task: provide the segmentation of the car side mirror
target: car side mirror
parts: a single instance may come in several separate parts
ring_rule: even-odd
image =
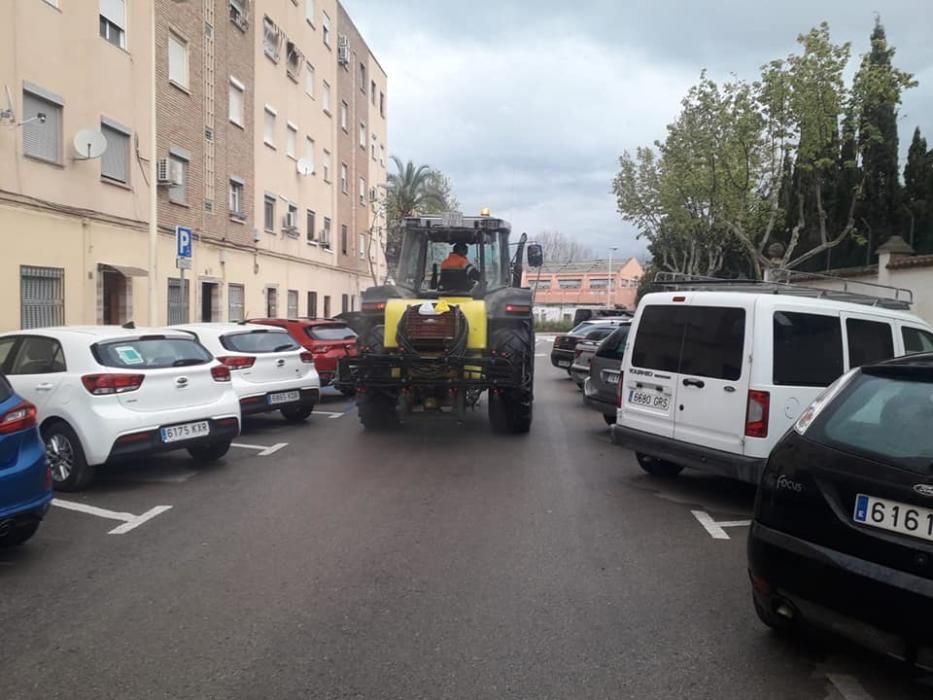
[[[530,244],[527,249],[527,255],[528,265],[533,268],[537,268],[542,266],[544,261],[543,248],[540,244]]]

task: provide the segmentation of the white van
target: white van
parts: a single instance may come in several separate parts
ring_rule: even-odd
[[[916,352],[933,351],[933,327],[902,309],[910,307],[906,303],[852,294],[838,295],[834,298],[813,298],[814,290],[796,291],[794,287],[745,285],[737,292],[722,284],[722,290],[677,289],[645,295],[637,310],[623,359],[616,424],[612,428],[612,442],[633,449],[643,470],[658,476],[676,476],[685,466],[757,484],[771,448],[821,391],[850,368]]]

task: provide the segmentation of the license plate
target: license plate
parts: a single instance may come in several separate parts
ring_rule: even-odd
[[[209,434],[210,428],[208,420],[162,428],[161,431],[161,438],[163,443],[170,443],[205,436]]]
[[[271,405],[275,405],[285,403],[290,403],[298,401],[300,398],[300,393],[297,391],[289,391],[287,392],[282,392],[270,394],[268,396],[268,403]]]
[[[604,376],[606,383],[612,385],[617,385],[620,380],[620,373],[606,373]]]
[[[632,389],[629,393],[628,400],[631,404],[650,408],[665,412],[668,412],[670,407],[670,396],[661,393]]]
[[[855,501],[855,511],[852,518],[857,522],[869,526],[926,540],[933,541],[933,510],[870,496],[858,494]]]
[[[563,368],[567,368],[571,366],[571,362],[569,361],[558,361],[558,366]]]

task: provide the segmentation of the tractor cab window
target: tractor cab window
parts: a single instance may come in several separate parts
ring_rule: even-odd
[[[406,241],[399,264],[398,284],[422,293],[457,291],[468,294],[479,280],[484,280],[487,291],[508,285],[508,261],[503,259],[499,236],[492,235],[479,242],[458,240],[449,235],[441,233],[438,238],[422,238],[418,241],[412,240]],[[458,243],[466,247],[465,261],[454,254],[454,245]],[[458,282],[453,280],[458,275],[464,278]],[[473,268],[468,273],[467,265]]]

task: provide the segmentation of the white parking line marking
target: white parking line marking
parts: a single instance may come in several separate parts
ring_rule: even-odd
[[[710,515],[704,511],[698,510],[692,510],[691,512],[697,520],[706,530],[713,539],[722,539],[726,540],[731,539],[724,529],[725,527],[746,527],[751,524],[751,520],[725,521],[716,522]]]
[[[872,700],[872,696],[863,688],[856,678],[850,675],[842,674],[827,674],[827,678],[839,693],[846,700]]]
[[[315,415],[324,415],[328,416],[332,419],[342,417],[346,412],[339,412],[319,410],[314,410],[313,413]]]
[[[106,519],[121,521],[124,523],[107,533],[116,535],[124,534],[136,528],[155,517],[171,509],[172,506],[161,505],[157,506],[138,516],[130,513],[113,511],[81,503],[73,502],[56,498],[51,502],[54,506]]]
[[[289,443],[277,443],[271,446],[252,445],[240,443],[231,443],[231,446],[246,449],[256,450],[258,452],[258,456],[269,456],[288,446]]]

